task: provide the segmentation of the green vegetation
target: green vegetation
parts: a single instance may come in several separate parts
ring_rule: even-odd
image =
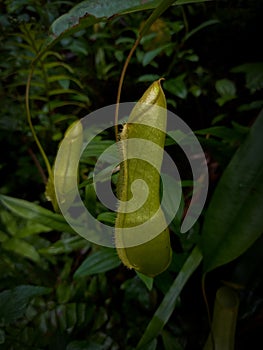
[[[261,341],[263,294],[261,272],[263,242],[262,238],[263,224],[263,109],[263,54],[260,38],[263,5],[257,0],[202,1],[198,0],[103,1],[88,0],[77,5],[74,1],[6,0],[0,4],[0,90],[1,110],[0,115],[1,175],[0,196],[0,350],[82,350],[128,350],[137,349],[184,350],[213,349],[213,343],[239,350],[256,348]],[[191,197],[192,185],[191,169],[181,149],[167,137],[165,149],[178,166],[183,185],[183,197],[178,212],[169,227],[173,257],[168,269],[153,279],[122,266],[115,249],[98,246],[82,238],[68,225],[56,206],[52,185],[52,169],[59,145],[70,125],[91,112],[116,102],[119,81],[124,63],[134,43],[141,34],[141,39],[128,66],[121,94],[121,102],[137,101],[152,82],[164,77],[163,89],[167,99],[167,108],[179,116],[194,130],[206,154],[209,171],[209,192],[205,207],[195,225],[187,233],[180,233],[180,227]],[[84,203],[96,219],[114,227],[116,214],[107,209],[97,198],[91,178],[97,158],[106,148],[115,143],[114,130],[110,128],[95,137],[81,157],[79,168],[79,191]],[[215,303],[212,331],[216,334],[210,335],[210,323],[206,305],[212,312]],[[112,175],[112,186],[115,191],[118,176],[118,171]],[[220,321],[226,329],[221,339],[221,332]],[[202,280],[205,289],[206,298],[202,294]],[[46,199],[46,192],[54,204]],[[31,76],[30,91],[27,83]]]

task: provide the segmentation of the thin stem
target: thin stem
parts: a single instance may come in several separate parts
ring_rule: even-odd
[[[29,74],[26,86],[26,90],[25,99],[26,108],[27,120],[34,139],[44,160],[48,173],[50,177],[52,176],[52,172],[50,164],[48,159],[37,136],[33,125],[31,116],[29,99],[30,89],[30,85],[32,78],[34,70],[34,66],[32,66],[30,71]]]
[[[147,32],[149,30],[151,26],[163,13],[166,10],[173,4],[174,0],[163,0],[160,4],[151,14],[146,21],[144,25],[140,31],[137,39],[136,40],[127,57],[124,65],[122,71],[119,83],[118,89],[116,106],[115,115],[115,136],[117,142],[118,140],[118,121],[119,109],[120,97],[123,83],[125,74],[129,63],[131,58],[139,43],[142,38]]]
[[[119,109],[119,105],[120,101],[121,93],[122,88],[124,79],[127,69],[129,63],[131,58],[139,43],[141,39],[141,35],[139,35],[131,49],[127,57],[124,65],[122,70],[119,82],[117,96],[116,106],[115,115],[115,137],[117,142],[118,140],[118,123]]]
[[[34,70],[35,66],[35,64],[39,61],[41,62],[40,63],[43,75],[45,87],[46,87],[47,95],[48,95],[48,85],[47,78],[45,70],[43,63],[40,59],[42,55],[39,55],[39,50],[35,43],[35,41],[27,27],[25,28],[27,35],[28,39],[30,40],[30,44],[34,50],[36,55],[35,59],[32,63],[27,82],[26,87],[26,91],[25,100],[26,108],[27,120],[34,139],[44,160],[48,173],[49,177],[53,176],[52,175],[52,172],[51,167],[49,161],[41,144],[36,134],[32,121],[30,109],[30,87]],[[42,174],[44,180],[45,185],[47,182],[46,176]],[[48,103],[49,113],[50,111],[49,95],[48,97]]]

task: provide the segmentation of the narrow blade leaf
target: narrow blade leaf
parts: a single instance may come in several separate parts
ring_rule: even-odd
[[[68,232],[75,233],[75,231],[69,226],[65,220],[62,215],[56,214],[42,207],[30,202],[24,200],[3,195],[0,195],[0,203],[10,210],[12,212],[21,217],[35,221],[43,225],[51,228],[55,230]]]
[[[76,271],[74,275],[74,278],[78,278],[83,277],[94,274],[102,273],[113,269],[119,266],[121,263],[115,250],[110,248],[104,248],[92,254],[86,258]]]
[[[178,275],[171,286],[147,327],[146,330],[138,344],[136,349],[139,350],[143,349],[157,337],[169,319],[173,312],[175,307],[176,301],[186,283],[192,274],[196,269],[199,265],[202,259],[202,254],[196,246],[184,264]]]

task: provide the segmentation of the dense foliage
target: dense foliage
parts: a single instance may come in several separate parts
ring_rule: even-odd
[[[209,306],[212,311],[216,291],[222,285],[228,285],[238,294],[240,302],[236,333],[236,349],[256,348],[261,337],[263,305],[263,286],[261,277],[262,255],[263,166],[262,149],[263,116],[261,110],[263,106],[263,53],[259,35],[262,24],[262,3],[256,0],[243,1],[239,0],[202,2],[198,1],[181,1],[182,6],[173,6],[154,22],[149,31],[142,39],[128,67],[121,97],[121,101],[137,101],[152,81],[165,77],[163,85],[169,109],[177,114],[196,132],[206,154],[209,170],[209,193],[205,209],[195,226],[185,234],[178,233],[184,210],[188,206],[192,187],[190,170],[177,146],[167,141],[166,150],[179,164],[181,177],[184,181],[184,202],[170,226],[173,254],[173,260],[168,270],[151,281],[122,266],[114,250],[97,246],[78,236],[45,198],[45,186],[48,176],[46,167],[28,124],[25,103],[26,85],[31,65],[46,44],[46,50],[36,65],[32,78],[30,93],[30,107],[32,120],[38,137],[52,165],[59,145],[68,126],[78,119],[97,109],[116,102],[118,84],[123,64],[140,30],[158,2],[148,9],[138,6],[136,11],[119,9],[121,1],[111,1],[115,6],[111,18],[93,19],[67,32],[68,23],[54,22],[77,4],[72,1],[50,1],[36,0],[26,1],[6,0],[0,4],[0,47],[1,51],[0,72],[0,99],[1,103],[0,126],[1,164],[0,207],[0,349],[64,349],[69,350],[92,349],[135,349],[142,336],[150,340],[147,349],[202,349],[209,333],[209,323],[201,287],[202,273],[208,272],[205,283]],[[100,204],[88,179],[101,152],[114,142],[114,132],[110,128],[107,133],[96,137],[91,148],[86,150],[80,165],[80,181],[83,200],[97,219],[114,225],[115,216]],[[159,312],[161,327],[155,331],[153,327],[145,330],[150,321],[158,323],[154,314],[161,304],[164,308]],[[187,279],[178,285],[177,275]],[[198,245],[204,257],[204,265],[200,264],[202,258]]]

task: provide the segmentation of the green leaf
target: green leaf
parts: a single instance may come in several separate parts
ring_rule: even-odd
[[[259,109],[259,110],[263,108],[263,100],[257,100],[250,102],[251,103],[241,105],[238,107],[238,111],[240,112],[249,111],[255,109]]]
[[[86,147],[81,156],[80,162],[87,162],[87,159],[90,158],[96,157],[97,158],[109,147],[114,144],[114,141],[110,140],[102,140],[101,137],[97,136],[91,141],[88,147]]]
[[[19,217],[15,215],[9,211],[4,209],[5,210],[0,210],[0,221],[5,228],[5,231],[9,233],[13,236],[17,238],[21,238],[26,237],[37,234],[46,232],[50,232],[52,230],[51,228],[41,224],[37,222],[32,222],[32,220],[27,220]]]
[[[220,95],[221,97],[216,100],[219,105],[220,106],[233,99],[236,97],[236,89],[235,84],[231,81],[227,79],[222,79],[217,81],[216,82],[215,87],[217,91]]]
[[[217,126],[209,128],[200,130],[194,132],[198,135],[211,135],[219,138],[226,141],[230,141],[242,140],[242,139],[246,133],[250,130],[248,129],[244,130],[240,130],[236,128],[231,128],[223,126]]]
[[[139,342],[136,348],[138,350],[145,349],[145,346],[153,341],[160,333],[172,314],[174,310],[178,296],[179,296],[184,286],[192,274],[196,269],[199,265],[202,259],[202,255],[197,246],[194,249],[187,259],[183,266],[157,310],[154,315],[147,327],[145,332]]]
[[[117,0],[113,1],[109,0],[86,0],[74,6],[71,10],[54,21],[51,26],[50,31],[50,37],[45,46],[43,53],[48,47],[53,45],[64,37],[71,35],[83,29],[103,21],[108,21],[111,17],[150,9],[157,9],[148,19],[141,32],[142,36],[146,33],[151,25],[174,1],[156,0],[147,0],[143,1],[137,0]],[[173,3],[176,5],[182,5],[192,3],[199,3],[209,0],[178,0]]]
[[[68,71],[69,72],[73,74],[74,74],[74,72],[73,68],[69,65],[63,62],[59,61],[56,61],[52,62],[45,62],[44,65],[45,69],[48,70],[52,68],[62,67]],[[41,72],[40,70],[41,74],[43,74],[42,70]],[[35,75],[35,72],[34,73]]]
[[[198,97],[202,94],[202,90],[199,86],[195,85],[192,85],[189,90],[193,95],[193,96]]]
[[[168,48],[170,48],[174,47],[174,44],[169,43],[169,44],[162,45],[162,46],[150,51],[146,52],[144,56],[143,55],[142,65],[145,66],[149,64],[152,60],[162,52]]]
[[[236,91],[236,90],[235,86],[233,82],[227,79],[223,79],[216,81],[216,82],[215,86],[218,93],[222,96],[230,96],[235,95]]]
[[[73,81],[77,86],[78,84],[79,88],[83,89],[83,87],[79,79],[72,77],[74,76],[69,76],[65,74],[59,74],[57,75],[53,75],[48,77],[47,79],[48,83],[58,82],[62,80],[66,80]]]
[[[89,242],[86,240],[77,235],[72,237],[62,238],[53,244],[46,248],[39,249],[39,253],[44,254],[54,255],[61,254],[67,254],[75,250],[86,248],[86,250],[89,246]]]
[[[185,84],[184,80],[186,75],[184,74],[180,75],[177,78],[173,79],[169,79],[169,81],[165,81],[163,85],[165,89],[174,95],[182,99],[186,99],[188,93],[186,84]]]
[[[94,274],[97,274],[105,272],[113,269],[119,266],[121,262],[117,255],[116,250],[109,248],[104,248],[88,256],[75,272],[74,277],[75,278],[79,278],[87,276]]]
[[[82,94],[78,91],[73,89],[60,88],[62,89],[54,89],[49,91],[48,94],[50,96],[58,95],[67,94],[82,95],[86,97],[87,102],[89,102],[89,100],[87,96],[83,94]]]
[[[100,221],[108,224],[114,226],[116,219],[116,213],[114,212],[104,212],[100,213],[97,217],[97,221],[98,220]]]
[[[163,0],[157,5],[155,9],[148,18],[144,24],[140,31],[140,36],[143,37],[148,31],[152,25],[168,8],[172,5],[174,1],[172,0]]]
[[[9,236],[5,233],[0,231],[0,243],[1,243],[9,239]]]
[[[254,63],[249,63],[241,65],[232,69],[232,72],[239,73],[239,72],[247,74],[246,75],[246,87],[253,93],[263,88],[263,62],[256,62]]]
[[[74,105],[84,109],[88,107],[87,106],[85,102],[84,103],[82,102],[75,101],[74,102],[73,97],[71,101],[67,101],[55,100],[50,102],[49,105],[51,109],[52,110],[53,110],[57,108],[63,107],[71,105],[73,106]]]
[[[40,257],[36,249],[30,244],[23,240],[16,238],[12,238],[5,241],[4,241],[2,245],[3,249],[14,252],[22,256],[30,259],[35,262],[39,262],[40,261]]]
[[[164,0],[156,4],[155,9],[152,13],[148,18],[143,26],[140,31],[140,36],[143,37],[148,31],[153,23],[172,5],[182,5],[190,3],[196,3],[203,2],[200,0],[176,0],[178,1],[170,0]]]
[[[69,303],[68,305],[67,303],[66,314],[66,320],[68,328],[74,328],[77,322],[77,307],[76,303]]]
[[[157,348],[157,339],[153,339],[152,341],[148,343],[144,346],[140,349],[142,350],[156,350]]]
[[[108,20],[110,17],[126,13],[148,9],[155,7],[160,4],[161,0],[155,1],[151,0],[145,1],[142,6],[141,1],[137,0],[129,0],[125,1],[119,0],[112,1],[106,0],[89,0],[87,1],[83,1],[74,7],[67,13],[55,20],[51,26],[50,30],[50,34],[51,38],[49,43],[51,43],[58,40],[65,36],[71,35],[76,32],[82,29],[95,24],[99,22]]]
[[[160,76],[156,74],[146,74],[141,76],[140,76],[137,81],[140,82],[152,82],[156,80],[160,79]]]
[[[136,273],[138,276],[142,281],[145,285],[149,291],[151,291],[153,286],[153,278],[151,277],[149,277],[137,271],[136,272]]]
[[[204,22],[200,25],[191,31],[185,36],[185,40],[187,40],[193,35],[202,29],[209,26],[214,24],[218,24],[219,22],[219,20],[213,19],[211,20],[209,20]],[[178,2],[177,3],[178,5]]]
[[[262,234],[263,222],[262,218],[263,208],[263,156],[262,152],[263,146],[263,110],[259,116],[253,126],[244,142],[236,152],[222,176],[213,196],[206,213],[203,227],[201,244],[204,257],[204,272],[207,272],[221,265],[228,263],[246,251],[251,244]]]
[[[12,212],[21,217],[31,220],[35,221],[43,225],[51,228],[55,230],[68,232],[75,233],[75,231],[69,226],[65,220],[62,215],[56,214],[42,207],[28,201],[7,196],[3,195],[0,195],[0,203],[1,203]]]
[[[28,285],[21,285],[11,289],[7,290],[0,293],[0,319],[6,324],[13,322],[19,318],[23,316],[28,304],[34,297],[50,293],[51,289],[44,287]]]

